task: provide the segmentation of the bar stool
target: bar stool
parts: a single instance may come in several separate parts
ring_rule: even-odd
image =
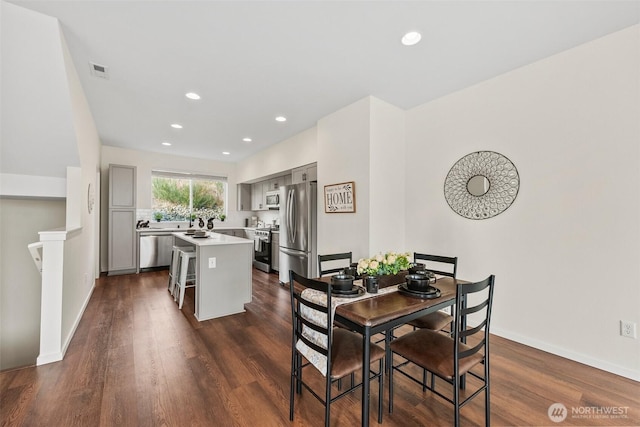
[[[195,269],[196,253],[192,251],[178,250],[179,256],[179,274],[173,291],[174,301],[178,300],[179,309],[182,309],[184,298],[186,287],[195,287],[196,281],[196,273]],[[192,284],[187,286],[187,282],[191,282]],[[177,296],[176,293],[179,289],[179,293]]]
[[[195,247],[189,246],[173,246],[171,255],[171,259],[169,272],[168,285],[168,290],[171,294],[173,296],[175,288],[175,285],[179,275],[179,250],[189,251],[193,251]]]

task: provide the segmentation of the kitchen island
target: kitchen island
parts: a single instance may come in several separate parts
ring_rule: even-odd
[[[252,275],[253,241],[238,237],[211,232],[207,233],[207,238],[196,238],[183,232],[172,232],[177,246],[195,246],[196,259],[195,314],[196,320],[201,321],[238,313],[245,311],[244,304],[251,302],[252,294]]]

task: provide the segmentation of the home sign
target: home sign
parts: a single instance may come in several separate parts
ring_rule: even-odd
[[[325,213],[351,213],[355,212],[355,183],[354,181],[324,186]]]

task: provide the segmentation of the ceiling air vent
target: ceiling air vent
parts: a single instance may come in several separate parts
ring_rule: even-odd
[[[93,76],[105,79],[109,79],[108,72],[108,67],[98,64],[91,62],[90,63],[90,71]]]

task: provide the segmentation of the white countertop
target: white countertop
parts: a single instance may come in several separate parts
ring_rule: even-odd
[[[228,245],[241,244],[254,244],[253,240],[232,236],[211,232],[207,233],[208,238],[195,238],[189,235],[186,235],[184,231],[171,233],[176,237],[196,246]],[[231,227],[228,229],[240,229],[237,227]]]
[[[190,228],[163,227],[146,227],[144,228],[137,228],[135,232],[176,232],[185,231]],[[215,232],[217,230],[255,230],[255,227],[231,226],[216,226],[211,231]],[[195,227],[191,227],[198,230],[201,228]],[[209,230],[204,229],[208,232]]]

